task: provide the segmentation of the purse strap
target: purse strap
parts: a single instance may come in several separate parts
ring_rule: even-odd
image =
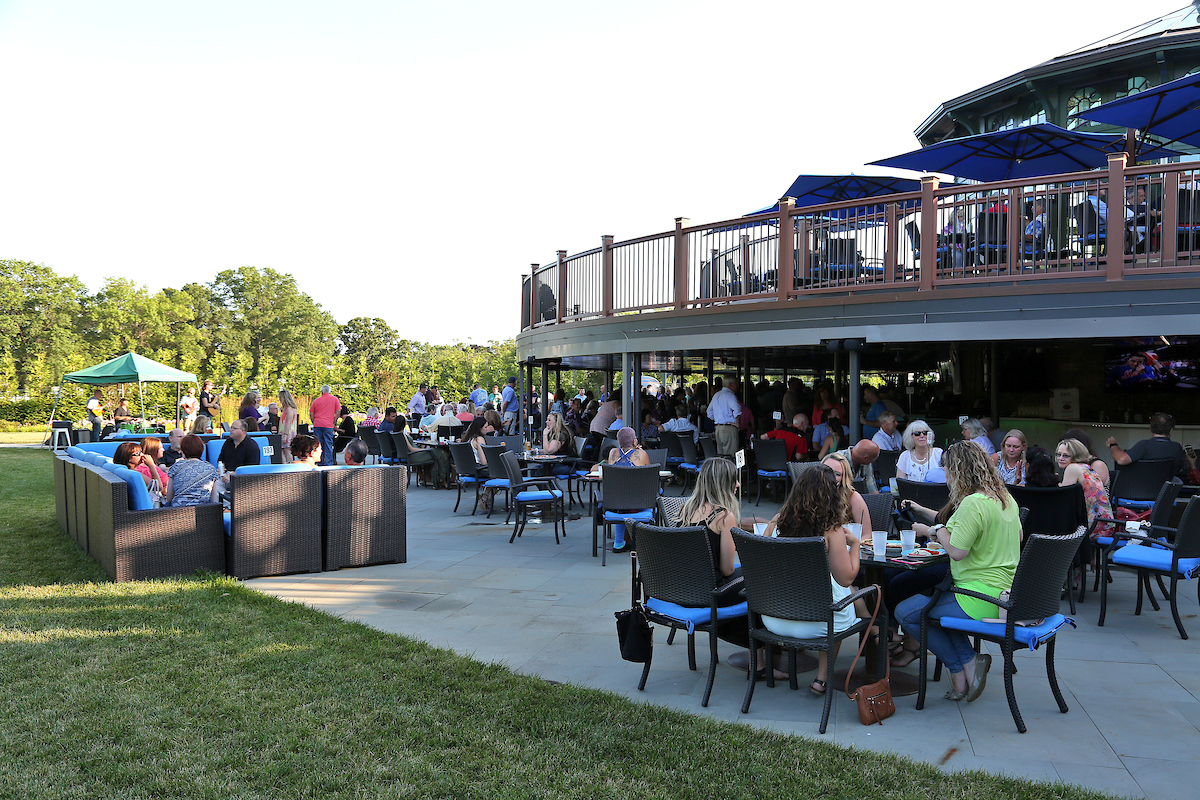
[[[854,695],[850,691],[850,681],[858,661],[862,654],[866,644],[870,637],[870,629],[874,625],[878,615],[882,598],[882,592],[881,587],[877,584],[872,584],[876,590],[876,600],[874,609],[857,652],[847,674],[845,692],[848,698],[854,699]],[[885,679],[890,679],[890,659],[886,659],[886,670]]]

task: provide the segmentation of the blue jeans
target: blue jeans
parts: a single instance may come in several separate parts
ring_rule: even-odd
[[[92,442],[99,442],[101,438],[101,434],[103,429],[103,420],[97,420],[92,423]]]
[[[929,613],[930,621],[926,646],[944,663],[951,673],[956,674],[964,670],[964,665],[976,657],[968,636],[961,632],[944,629],[936,624],[936,620],[945,617],[972,618],[960,608],[956,595],[946,592]],[[906,633],[919,638],[921,613],[931,599],[926,595],[916,594],[900,602],[895,612]]]
[[[329,466],[336,464],[336,457],[333,444],[335,433],[335,429],[331,427],[313,427],[312,431],[320,443],[322,450],[322,457],[318,465],[323,466]]]

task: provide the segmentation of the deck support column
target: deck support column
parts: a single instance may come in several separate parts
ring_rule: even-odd
[[[940,183],[935,176],[924,176],[921,180],[921,217],[920,246],[919,281],[921,291],[929,291],[933,289],[935,273],[937,269],[937,209],[934,193]]]
[[[857,347],[848,348],[849,378],[849,399],[848,408],[849,424],[848,428],[850,445],[853,447],[862,437],[862,426],[860,421],[862,392],[860,366],[860,355]]]
[[[1106,281],[1118,281],[1123,279],[1124,259],[1124,240],[1123,233],[1125,226],[1123,215],[1125,207],[1124,184],[1127,153],[1121,152],[1108,155],[1108,199],[1107,204],[1109,220],[1106,220],[1106,243],[1101,260],[1101,268],[1105,273]],[[1109,221],[1116,222],[1115,226],[1107,225]],[[1114,202],[1116,211],[1114,215]]]

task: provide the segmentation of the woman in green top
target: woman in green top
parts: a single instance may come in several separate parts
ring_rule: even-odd
[[[937,525],[924,531],[943,545],[951,559],[951,574],[955,586],[994,597],[1011,588],[1018,560],[1021,528],[1017,504],[1009,494],[987,454],[972,442],[960,441],[946,449],[942,462],[955,511],[945,526]],[[928,647],[946,666],[951,673],[952,689],[945,694],[947,699],[973,701],[983,692],[992,657],[975,653],[966,634],[932,624],[928,629]],[[998,616],[997,607],[992,603],[948,592],[929,611],[931,622],[947,617],[982,619]],[[896,616],[907,632],[918,633],[922,611],[929,601],[924,595],[914,595],[897,605]]]

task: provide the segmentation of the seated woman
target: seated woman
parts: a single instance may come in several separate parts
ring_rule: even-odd
[[[143,442],[125,441],[118,446],[113,457],[114,464],[124,466],[139,473],[143,479],[148,491],[152,491],[152,500],[155,492],[161,492],[166,483],[166,478],[159,470],[153,458],[145,454]],[[161,443],[154,439],[159,446],[159,454],[161,458]],[[154,481],[159,481],[156,487]]]
[[[897,477],[916,482],[924,482],[929,470],[940,469],[943,450],[934,446],[934,432],[924,420],[915,420],[908,425],[903,436],[903,450],[897,463]]]
[[[779,512],[768,524],[765,535],[784,537],[824,537],[828,555],[832,598],[835,603],[853,592],[852,584],[859,571],[860,539],[842,526],[850,520],[850,511],[840,481],[831,468],[816,468],[807,470],[800,474]],[[767,629],[779,635],[804,639],[820,639],[827,634],[826,622],[787,620],[764,615],[761,620]],[[837,658],[836,646],[831,654],[820,651],[817,677],[809,687],[812,693],[822,696],[826,693],[830,661]],[[856,616],[865,616],[865,604],[856,603],[834,612],[834,631],[842,631],[854,624]]]
[[[986,454],[991,455],[995,454],[995,448],[987,434],[987,431],[982,422],[974,418],[968,418],[962,425],[961,431],[964,440],[973,442],[983,449]]]
[[[349,409],[343,406],[339,412],[339,420],[334,446],[335,453],[340,453],[350,441],[357,437],[357,426],[353,418]]]
[[[1037,446],[1031,446],[1026,451],[1025,455],[1026,463],[1025,474],[1026,486],[1033,487],[1048,488],[1058,486],[1059,480],[1054,463],[1045,449]]]
[[[904,600],[915,595],[927,595],[944,580],[949,571],[949,564],[935,564],[912,570],[886,569],[887,583],[884,599],[889,613],[889,620],[896,621],[896,607]],[[914,521],[926,526],[946,523],[957,506],[950,502],[940,510],[930,509],[910,500],[903,500],[900,505],[902,511],[908,512]],[[918,635],[905,631],[902,638],[890,645],[891,665],[897,668],[907,666],[917,659],[920,650]]]
[[[553,412],[547,415],[547,422],[542,434],[542,448],[544,453],[551,455],[557,455],[571,457],[577,457],[574,437],[566,426],[562,414]],[[547,464],[548,470],[545,474],[557,476],[570,474],[573,468],[573,464],[563,463]]]
[[[489,443],[485,437],[496,430],[486,416],[477,416],[467,427],[460,440],[471,445],[478,471],[476,475],[482,479],[490,477],[487,466],[486,457],[483,447]],[[496,489],[485,488],[481,494],[481,504],[485,511],[490,511]]]
[[[212,433],[212,425],[211,420],[207,415],[199,414],[196,418],[191,427],[191,433],[199,435]]]
[[[1059,466],[1063,468],[1063,474],[1060,486],[1079,484],[1083,486],[1088,523],[1090,527],[1097,517],[1112,519],[1112,512],[1107,487],[1097,471],[1090,463],[1093,456],[1081,442],[1075,439],[1065,439],[1057,445],[1056,455]],[[1114,529],[1111,523],[1100,523],[1089,533],[1093,540],[1100,536],[1111,536]]]
[[[612,448],[605,463],[616,466],[649,466],[650,462],[647,453],[638,445],[635,432],[632,428],[627,427],[617,430],[617,446]],[[628,548],[624,536],[626,527],[622,524],[613,524],[614,544],[612,552],[617,553],[627,552]],[[589,473],[595,475],[600,474],[601,464],[597,463],[591,469]]]
[[[503,423],[501,415],[494,409],[486,409],[483,415],[487,422],[492,428],[491,433],[496,433],[503,430]]]
[[[991,455],[992,463],[997,469],[1001,479],[1006,485],[1025,485],[1025,461],[1024,456],[1027,445],[1026,437],[1021,430],[1014,429],[1007,432],[1002,443],[1001,452]]]
[[[375,406],[367,408],[365,419],[359,424],[362,426],[376,428],[382,420],[379,408]]]
[[[397,417],[396,423],[397,429],[405,438],[410,451],[407,460],[408,468],[430,467],[429,483],[433,485],[435,489],[450,488],[447,482],[450,474],[449,455],[446,450],[436,447],[417,447],[409,435],[406,422],[403,417]]]
[[[952,503],[957,507],[946,524],[929,528],[919,523],[913,525],[918,534],[936,539],[948,552],[953,585],[992,597],[1010,589],[1020,554],[1021,525],[1018,508],[983,449],[970,441],[954,442],[947,450],[943,461]],[[948,667],[953,687],[945,694],[946,700],[974,702],[984,690],[991,657],[986,654],[976,654],[967,634],[943,628],[935,623],[945,617],[981,619],[997,617],[998,609],[994,603],[946,592],[929,611],[930,624],[926,646]],[[915,595],[899,603],[896,614],[905,632],[919,633],[922,611],[930,602],[924,595]]]
[[[839,453],[834,453],[823,458],[821,462],[832,469],[839,482],[842,494],[849,510],[850,517],[847,521],[864,525],[862,530],[867,531],[871,530],[871,524],[870,514],[866,504],[860,493],[853,486],[853,470],[845,456]]]
[[[143,462],[136,468],[138,472],[142,473],[144,478],[148,477],[152,480],[157,476],[160,493],[164,493],[169,480],[166,469],[160,465],[164,456],[164,449],[162,440],[157,437],[147,437],[142,440]]]
[[[1090,456],[1088,463],[1096,472],[1103,484],[1107,486],[1110,482],[1110,472],[1107,464],[1097,456],[1095,448],[1090,438],[1085,431],[1077,428],[1067,430],[1060,440],[1075,439],[1086,448]]]
[[[220,477],[217,467],[202,459],[205,449],[204,442],[196,435],[190,434],[183,437],[180,446],[182,456],[172,466],[168,472],[169,480],[165,497],[166,505],[183,506],[199,505],[219,502],[219,493]]]
[[[322,450],[319,440],[312,436],[306,435],[298,435],[293,437],[291,446],[292,464],[302,464],[315,470],[322,457]]]
[[[824,440],[819,455],[819,460],[823,460],[829,454],[849,447],[849,442],[839,418],[831,415],[826,422],[829,433]]]

